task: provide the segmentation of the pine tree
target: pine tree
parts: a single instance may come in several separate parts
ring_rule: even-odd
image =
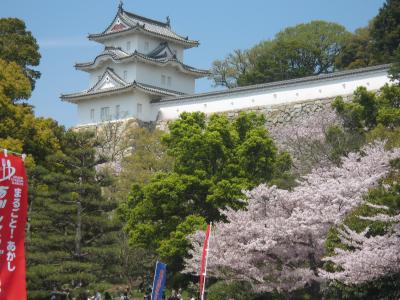
[[[95,168],[105,161],[95,155],[95,142],[92,133],[67,131],[61,142],[61,151],[48,157],[48,168],[36,167],[30,178],[38,178],[37,182],[33,181],[34,186],[31,218],[28,243],[28,286],[30,299],[47,299],[53,289],[60,295],[70,294],[76,296],[86,291],[103,290],[118,277],[119,272],[118,233],[121,227],[112,214],[116,204],[101,196],[101,186],[106,183],[106,177],[99,175]]]

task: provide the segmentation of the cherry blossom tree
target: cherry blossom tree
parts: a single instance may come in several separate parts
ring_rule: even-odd
[[[314,166],[328,166],[332,164],[329,157],[330,149],[329,145],[325,141],[326,136],[328,129],[332,126],[337,126],[341,125],[340,119],[336,115],[333,109],[325,108],[317,113],[311,113],[307,115],[302,115],[294,119],[287,123],[268,126],[269,131],[280,149],[288,151],[292,156],[294,168],[301,174],[307,174]]]
[[[368,237],[369,228],[359,233],[350,229],[345,225],[343,230],[339,229],[340,239],[343,244],[349,246],[351,250],[345,250],[338,248],[335,249],[335,255],[322,259],[325,261],[331,261],[336,265],[341,267],[342,271],[334,272],[328,272],[324,270],[320,270],[320,276],[326,279],[339,281],[348,284],[360,284],[369,281],[375,280],[385,276],[400,273],[400,215],[392,217],[380,215],[376,220],[397,222],[386,234],[382,235]]]
[[[281,291],[292,291],[307,286],[315,293],[319,293],[319,282],[324,279],[319,274],[319,269],[323,263],[326,233],[330,227],[341,223],[347,213],[363,201],[362,195],[375,185],[377,181],[386,175],[389,169],[389,161],[400,156],[400,149],[385,151],[383,143],[377,143],[363,148],[361,153],[352,153],[343,159],[341,167],[326,167],[313,170],[309,175],[304,176],[298,186],[290,191],[279,189],[274,186],[261,185],[247,193],[248,203],[247,209],[238,211],[230,210],[224,211],[227,222],[215,224],[210,245],[209,270],[210,274],[218,278],[248,281],[256,292]],[[191,236],[192,248],[192,258],[186,261],[186,272],[197,273],[198,269],[204,233],[198,232]]]

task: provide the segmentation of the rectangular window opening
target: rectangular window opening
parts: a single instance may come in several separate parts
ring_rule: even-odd
[[[92,109],[90,111],[90,119],[93,123],[94,121],[94,119],[95,111],[96,110]]]
[[[104,107],[102,108],[101,109],[101,120],[104,121],[110,120],[110,108],[108,107]]]
[[[137,113],[138,115],[142,113],[142,105],[143,104],[139,103],[137,105]]]
[[[166,84],[166,76],[165,75],[161,75],[161,84],[164,85]]]
[[[116,119],[119,119],[120,117],[120,105],[116,105],[115,110],[115,115]]]

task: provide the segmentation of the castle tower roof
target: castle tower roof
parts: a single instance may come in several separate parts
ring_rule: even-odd
[[[120,5],[117,13],[110,25],[102,32],[97,34],[89,34],[88,38],[91,40],[96,41],[101,43],[115,37],[129,34],[135,32],[140,32],[151,36],[160,37],[168,41],[174,42],[181,45],[185,48],[190,48],[199,45],[199,42],[195,40],[191,40],[187,37],[184,37],[177,34],[171,29],[169,17],[168,16],[166,22],[159,21],[128,12],[123,9],[122,5]]]
[[[169,47],[167,43],[162,43],[155,49],[147,54],[141,53],[137,51],[133,53],[127,53],[120,48],[114,47],[105,47],[104,51],[97,56],[92,62],[78,63],[74,65],[76,69],[89,72],[93,70],[101,67],[110,60],[115,63],[123,63],[131,61],[139,61],[163,67],[166,66],[172,66],[177,68],[183,73],[190,75],[196,78],[202,77],[208,75],[210,71],[195,68],[187,65],[177,59],[173,52]]]

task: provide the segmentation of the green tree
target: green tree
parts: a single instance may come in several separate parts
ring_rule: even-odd
[[[28,289],[32,299],[47,299],[51,291],[55,289],[61,294],[70,293],[75,296],[86,289],[97,290],[105,289],[109,284],[118,280],[120,262],[119,258],[118,235],[121,226],[113,212],[116,204],[103,198],[101,194],[101,187],[104,180],[95,169],[103,161],[95,155],[95,140],[92,133],[67,131],[61,142],[61,151],[47,157],[49,168],[37,167],[33,175],[41,179],[33,194],[35,207],[30,215],[31,220],[28,248]]]
[[[39,47],[36,40],[32,35],[30,31],[27,31],[24,21],[16,18],[0,18],[0,58],[9,62],[16,62],[24,71],[25,75],[29,78],[32,88],[34,90],[35,82],[40,76],[40,72],[31,68],[39,65],[41,56],[39,52]]]
[[[333,106],[344,121],[344,126],[350,129],[363,131],[375,129],[376,125],[380,124],[387,128],[392,129],[400,125],[400,87],[396,85],[386,85],[381,88],[379,96],[374,92],[367,91],[365,87],[360,87],[355,91],[353,101],[345,103],[340,97],[334,101]]]
[[[153,175],[158,172],[167,172],[172,170],[173,166],[173,158],[167,154],[166,146],[162,143],[161,138],[164,132],[158,129],[152,130],[146,128],[134,127],[125,133],[128,134],[130,138],[130,142],[125,149],[130,148],[132,153],[123,157],[120,162],[121,166],[121,171],[115,181],[115,191],[118,199],[122,199],[126,198],[130,191],[132,184],[134,183],[142,185],[148,183]]]
[[[223,86],[228,88],[232,88],[237,86],[237,82],[240,76],[246,73],[248,69],[252,66],[253,59],[252,58],[252,54],[256,54],[254,50],[248,51],[243,51],[239,49],[236,49],[223,60],[218,60],[214,61],[209,78],[214,81],[215,86]]]
[[[373,39],[377,54],[382,62],[387,62],[391,61],[395,51],[398,47],[400,43],[400,0],[387,0],[379,11],[378,15],[373,19],[372,24],[371,31],[371,35]]]
[[[279,153],[264,126],[265,122],[264,118],[253,113],[239,115],[235,120],[231,121],[224,115],[213,115],[207,120],[204,113],[182,113],[180,118],[169,125],[169,131],[163,139],[168,150],[168,154],[174,158],[173,172],[162,172],[155,174],[147,184],[134,185],[128,201],[122,204],[120,210],[127,223],[126,227],[132,244],[154,250],[169,266],[169,270],[174,272],[180,269],[188,248],[186,236],[198,229],[203,227],[205,223],[224,219],[219,210],[228,207],[235,209],[245,206],[243,191],[263,182],[275,182],[282,178],[288,178],[291,161],[287,152]]]
[[[215,84],[230,87],[239,86],[283,80],[324,73],[333,72],[335,68],[335,61],[341,50],[351,35],[344,27],[338,24],[322,21],[312,21],[312,22],[287,28],[277,34],[274,39],[265,41],[246,51],[235,50],[232,54],[229,54],[224,60],[214,62],[211,76],[214,80]]]
[[[38,118],[34,117],[33,107],[25,103],[16,103],[16,100],[22,98],[26,99],[30,96],[31,90],[29,82],[20,66],[13,62],[6,62],[0,58],[0,147],[9,149],[14,151],[26,153],[37,162],[44,162],[47,155],[59,149],[59,135],[63,129],[52,119]]]
[[[345,44],[341,50],[335,61],[336,68],[341,69],[352,69],[365,67],[379,63],[376,56],[376,50],[370,33],[370,29],[371,25],[357,29],[351,37]]]

